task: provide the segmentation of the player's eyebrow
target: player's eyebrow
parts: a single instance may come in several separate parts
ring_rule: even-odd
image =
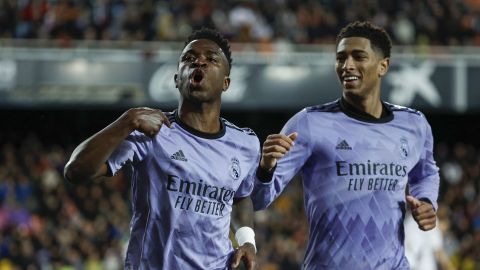
[[[366,53],[366,51],[361,49],[355,49],[350,52],[353,54],[357,54]],[[347,51],[345,50],[341,50],[343,51],[339,51],[335,54],[339,55],[343,55],[347,53]]]
[[[354,50],[351,52],[354,54],[360,54],[367,53],[367,51],[358,49]]]
[[[207,50],[206,55],[209,56],[214,56],[221,57],[223,52],[222,53],[221,49],[217,49],[219,50]]]
[[[206,53],[208,55],[216,55],[221,56],[221,51],[222,53],[221,49],[217,50],[207,50]],[[190,49],[186,51],[181,55],[190,54],[196,55],[200,53],[198,50]]]

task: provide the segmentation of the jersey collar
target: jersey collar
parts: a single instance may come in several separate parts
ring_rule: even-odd
[[[220,128],[219,132],[215,133],[206,133],[195,129],[189,126],[181,120],[179,116],[178,115],[178,110],[174,111],[175,120],[180,127],[181,127],[188,132],[196,136],[207,139],[216,139],[222,137],[226,132],[226,128],[222,118],[219,119],[221,127]]]
[[[384,102],[382,102],[382,113],[380,117],[381,118],[376,118],[369,114],[360,110],[359,110],[345,101],[343,97],[338,101],[338,102],[342,112],[346,114],[348,116],[357,120],[365,122],[374,123],[383,123],[390,122],[394,117],[393,112],[386,106]]]

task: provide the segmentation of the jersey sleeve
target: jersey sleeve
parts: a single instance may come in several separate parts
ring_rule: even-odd
[[[250,168],[248,173],[245,179],[243,180],[235,194],[235,198],[240,198],[249,196],[252,192],[254,184],[254,176],[260,160],[261,155],[260,154],[260,143],[257,137],[255,137],[256,139],[256,143],[255,152],[252,151],[252,155],[253,155],[252,159],[253,161]]]
[[[286,186],[301,169],[311,154],[310,138],[311,138],[310,130],[307,117],[308,116],[306,110],[303,110],[298,113],[287,122],[281,132],[283,134],[288,135],[294,132],[298,133],[297,139],[295,140],[294,145],[287,154],[277,161],[277,165],[274,171],[271,181],[267,182],[260,181],[256,175],[254,177],[255,181],[253,191],[251,196],[254,207],[254,210],[261,210],[267,208],[281,193]]]
[[[119,170],[128,162],[135,164],[142,161],[148,154],[153,142],[151,138],[140,132],[134,131],[119,145],[107,160],[107,165],[109,168],[111,175],[114,175]]]
[[[416,198],[421,199],[428,199],[432,204],[435,210],[438,208],[437,200],[439,191],[439,170],[433,157],[433,138],[431,128],[422,114],[424,120],[423,125],[423,139],[424,137],[423,147],[419,161],[409,173],[409,184],[410,194]]]

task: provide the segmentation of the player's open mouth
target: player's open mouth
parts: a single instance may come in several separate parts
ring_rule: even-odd
[[[204,72],[200,69],[195,69],[192,73],[190,79],[191,84],[196,85],[200,85],[202,82],[205,76],[204,77]]]
[[[353,88],[358,84],[361,78],[360,77],[360,76],[349,74],[342,76],[342,83],[344,87],[348,89]]]
[[[349,76],[344,76],[343,79],[345,82],[352,82],[360,79],[359,78],[358,76],[351,75],[347,75]]]

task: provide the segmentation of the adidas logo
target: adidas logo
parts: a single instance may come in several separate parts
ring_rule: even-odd
[[[182,150],[180,150],[176,152],[171,156],[171,159],[182,161],[187,161],[187,159],[184,154]]]
[[[352,150],[352,147],[350,147],[346,140],[343,140],[339,142],[336,147],[337,150]]]

